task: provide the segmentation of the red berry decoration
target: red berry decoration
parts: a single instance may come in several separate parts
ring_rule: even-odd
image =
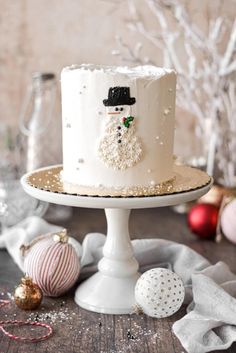
[[[216,230],[218,219],[219,208],[214,205],[206,203],[200,203],[195,205],[190,209],[190,210],[188,214],[188,224],[192,232],[202,239],[212,239],[214,238],[216,234]]]

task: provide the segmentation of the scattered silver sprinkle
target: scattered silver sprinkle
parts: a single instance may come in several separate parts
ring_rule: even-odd
[[[6,295],[8,299],[13,300],[14,299],[14,295],[13,297],[12,293],[8,292],[1,292],[0,294],[3,298],[0,299],[4,299],[4,298]]]
[[[64,305],[62,301],[61,306],[63,309],[58,308],[58,303],[54,305],[51,306],[55,307],[55,309],[47,310],[43,307],[42,306],[41,311],[35,312],[31,312],[29,315],[29,320],[31,321],[35,321],[36,316],[39,322],[40,321],[50,323],[55,323],[67,321],[70,321],[75,313],[71,313],[71,311],[66,305],[64,301]]]
[[[66,126],[66,128],[71,128],[71,124],[69,123],[67,123]]]
[[[83,158],[79,158],[78,161],[78,163],[84,163],[84,159]]]

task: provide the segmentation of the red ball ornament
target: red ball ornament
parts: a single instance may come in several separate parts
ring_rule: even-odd
[[[214,238],[216,234],[216,230],[218,219],[219,208],[214,205],[206,203],[200,203],[195,205],[190,209],[190,210],[188,214],[188,224],[192,232],[198,236],[199,237],[205,239],[212,239]]]

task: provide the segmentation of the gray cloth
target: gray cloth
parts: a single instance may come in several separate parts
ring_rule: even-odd
[[[197,273],[192,273],[193,302],[188,306],[188,314],[178,321],[173,326],[173,331],[179,339],[186,350],[190,353],[200,353],[209,352],[217,350],[221,350],[229,348],[236,339],[236,277],[222,261],[215,265],[210,266],[204,270]]]
[[[236,277],[222,261],[213,266],[203,257],[187,246],[170,241],[154,238],[152,239],[132,240],[135,256],[139,263],[141,273],[150,268],[159,267],[165,267],[170,269],[177,273],[182,279],[184,283],[186,292],[185,301],[188,305],[187,314],[173,325],[173,331],[180,341],[185,349],[190,353],[203,353],[215,350],[220,350],[228,348],[236,339],[236,294]],[[20,254],[19,250],[20,244],[25,244],[32,240],[35,236],[45,233],[59,231],[60,227],[54,226],[37,217],[31,217],[22,222],[12,229],[8,229],[5,233],[0,236],[0,248],[6,247],[8,251],[20,268],[23,270],[23,259]],[[102,256],[102,249],[106,238],[103,234],[95,233],[89,233],[84,240],[82,246],[74,239],[70,237],[70,241],[75,248],[80,259],[81,269],[80,279],[86,278],[94,273],[97,269],[97,264]]]

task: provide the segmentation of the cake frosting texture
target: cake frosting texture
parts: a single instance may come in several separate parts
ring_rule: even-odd
[[[173,150],[175,115],[175,96],[176,76],[173,70],[165,69],[152,66],[122,67],[89,65],[74,65],[63,69],[61,76],[63,133],[63,180],[69,183],[94,187],[122,188],[143,187],[153,186],[171,179],[173,175]]]

